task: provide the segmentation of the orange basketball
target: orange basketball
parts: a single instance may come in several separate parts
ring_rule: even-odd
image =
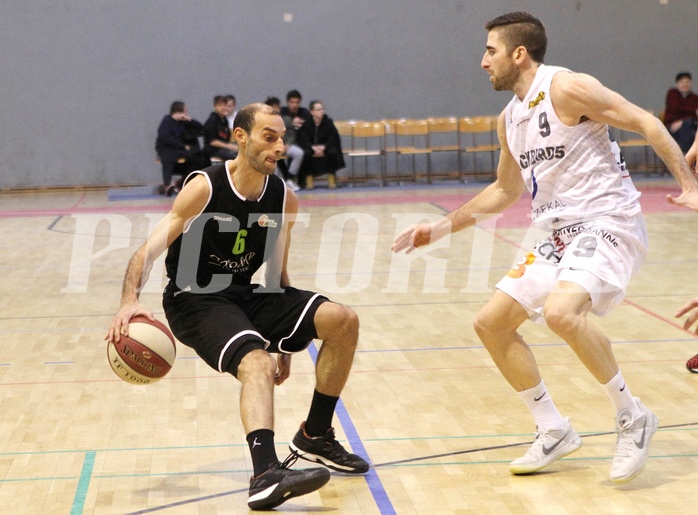
[[[128,337],[123,335],[118,343],[108,342],[107,353],[111,367],[120,378],[129,383],[143,385],[156,382],[167,374],[173,365],[176,357],[176,349],[174,337],[168,328],[158,320],[152,321],[143,316],[137,316],[130,320]]]

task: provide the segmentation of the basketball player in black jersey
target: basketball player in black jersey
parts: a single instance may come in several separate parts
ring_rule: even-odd
[[[123,285],[121,304],[106,338],[114,342],[128,332],[129,319],[137,315],[154,316],[138,302],[140,288],[146,281],[154,260],[167,249],[166,266],[169,282],[162,297],[165,313],[174,335],[220,373],[229,372],[242,383],[240,410],[254,467],[248,504],[251,509],[270,509],[290,498],[317,490],[330,479],[327,469],[290,470],[298,456],[338,471],[357,474],[366,472],[370,465],[359,456],[348,453],[335,439],[331,423],[337,401],[347,379],[358,340],[359,321],[352,309],[332,302],[317,293],[291,288],[287,268],[291,228],[298,209],[297,198],[273,172],[283,152],[284,121],[268,105],[252,104],[242,108],[235,119],[233,133],[240,149],[236,159],[189,174],[172,208],[129,262]],[[316,385],[308,417],[294,437],[289,458],[280,463],[275,452],[273,426],[273,389],[290,376],[291,354],[304,350],[315,337],[323,340],[316,363]],[[267,266],[265,288],[252,284],[252,275],[266,262]]]

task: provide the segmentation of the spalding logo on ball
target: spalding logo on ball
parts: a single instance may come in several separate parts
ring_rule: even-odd
[[[118,343],[109,342],[107,349],[107,354],[111,367],[120,378],[129,383],[143,385],[156,382],[167,374],[173,365],[176,357],[176,349],[174,337],[166,326],[157,320],[153,321],[143,316],[137,316],[129,321],[129,336],[122,335]]]

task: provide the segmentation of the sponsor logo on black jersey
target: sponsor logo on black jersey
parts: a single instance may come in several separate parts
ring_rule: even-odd
[[[264,214],[259,217],[258,222],[261,228],[262,227],[267,227],[274,228],[278,226],[277,222],[273,219],[269,218],[269,216],[265,214]]]

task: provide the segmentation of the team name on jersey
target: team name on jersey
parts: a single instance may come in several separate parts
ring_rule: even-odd
[[[209,263],[222,268],[229,272],[242,272],[247,271],[252,260],[256,254],[253,250],[244,255],[237,258],[229,259],[224,259],[216,255],[211,255]]]
[[[565,148],[563,144],[559,146],[538,148],[527,151],[520,155],[519,162],[521,169],[525,169],[543,161],[563,158],[565,155]]]

